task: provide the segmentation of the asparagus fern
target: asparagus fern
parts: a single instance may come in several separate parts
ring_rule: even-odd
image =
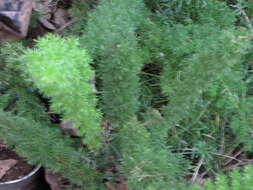
[[[128,1],[120,0],[109,0],[111,1],[102,0],[97,7],[95,12],[90,15],[85,34],[81,38],[81,43],[88,49],[98,66],[98,77],[101,81],[102,103],[103,112],[112,124],[117,127],[121,126],[131,118],[133,118],[138,109],[139,105],[138,96],[139,98],[139,75],[143,62],[142,53],[138,45],[138,41],[135,32],[142,18],[144,10],[144,3],[140,0],[132,0]]]
[[[51,99],[51,110],[58,113],[63,114],[63,120],[73,120],[73,127],[77,129],[78,135],[83,137],[83,142],[95,151],[100,146],[101,138],[101,130],[100,123],[101,113],[96,108],[96,97],[93,91],[95,89],[89,81],[94,77],[94,71],[92,70],[90,65],[91,61],[85,50],[80,48],[77,39],[72,38],[64,39],[51,35],[46,36],[46,37],[38,39],[36,49],[26,51],[24,57],[26,64],[27,71],[32,80],[41,91],[44,94]]]

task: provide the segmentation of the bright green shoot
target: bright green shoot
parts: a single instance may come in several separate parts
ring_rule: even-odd
[[[94,86],[89,82],[94,76],[94,72],[90,66],[91,60],[84,49],[81,49],[77,39],[73,38],[64,39],[54,35],[48,35],[45,37],[41,38],[36,41],[37,43],[36,49],[26,51],[24,57],[28,74],[35,84],[45,96],[51,98],[51,110],[63,115],[63,120],[73,120],[73,127],[77,129],[77,134],[83,138],[83,142],[89,146],[93,150],[99,147],[101,130],[100,123],[101,113],[96,108],[97,99],[94,93]]]

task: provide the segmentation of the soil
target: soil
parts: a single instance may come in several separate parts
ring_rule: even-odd
[[[34,168],[34,166],[32,166],[26,163],[25,160],[20,157],[14,152],[4,147],[1,147],[0,145],[0,160],[4,160],[13,159],[18,161],[16,165],[14,166],[9,170],[6,173],[0,180],[0,182],[4,182],[14,180],[19,179],[31,172]]]

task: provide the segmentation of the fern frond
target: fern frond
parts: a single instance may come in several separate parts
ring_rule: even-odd
[[[64,39],[53,35],[49,35],[45,37],[38,39],[36,49],[25,51],[24,60],[26,63],[26,68],[29,75],[34,82],[36,86],[40,89],[42,93],[51,98],[52,103],[51,106],[52,111],[63,114],[63,119],[73,121],[73,127],[77,129],[78,135],[83,137],[83,142],[91,147],[94,150],[100,146],[101,138],[101,130],[100,123],[101,113],[96,108],[96,97],[93,91],[93,87],[89,81],[94,77],[94,73],[90,65],[91,61],[85,50],[80,48],[77,39],[72,38]]]

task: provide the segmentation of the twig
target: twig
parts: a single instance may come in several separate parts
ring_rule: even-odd
[[[246,161],[238,163],[224,169],[224,171],[231,171],[231,170],[240,166],[242,166],[248,164],[252,164],[253,162],[253,160],[248,160],[250,161]]]
[[[238,162],[243,162],[240,160],[236,159],[236,157],[225,155],[217,153],[211,153],[218,156],[227,157],[225,158],[230,158],[230,160],[224,164],[227,165],[230,161],[235,160]],[[238,156],[238,155],[237,154],[237,156]]]
[[[200,185],[203,185],[204,183],[204,179],[205,181],[204,176],[209,172],[207,171],[206,171],[202,173],[199,178],[197,182],[196,183]]]
[[[224,126],[222,122],[221,127],[222,132],[220,146],[219,154],[223,154],[225,149],[225,137]],[[220,117],[221,116],[217,115],[218,119],[217,117],[217,127],[221,126],[220,125]]]
[[[106,185],[106,187],[111,190],[116,190],[115,186],[112,184],[108,182],[104,184]]]
[[[191,181],[193,183],[195,183],[200,169],[202,165],[204,160],[203,157],[202,157],[199,162],[196,168],[192,178]]]
[[[73,18],[72,20],[71,20],[63,25],[61,27],[54,31],[54,33],[59,33],[60,31],[73,24],[75,21]]]
[[[243,10],[241,10],[241,14],[242,14],[248,26],[248,27],[250,30],[252,37],[253,39],[253,27],[249,17],[247,15],[245,11]]]
[[[242,150],[240,150],[232,157],[236,158],[244,151]],[[233,159],[230,158],[227,162],[226,161],[224,165],[226,165],[230,163]]]

